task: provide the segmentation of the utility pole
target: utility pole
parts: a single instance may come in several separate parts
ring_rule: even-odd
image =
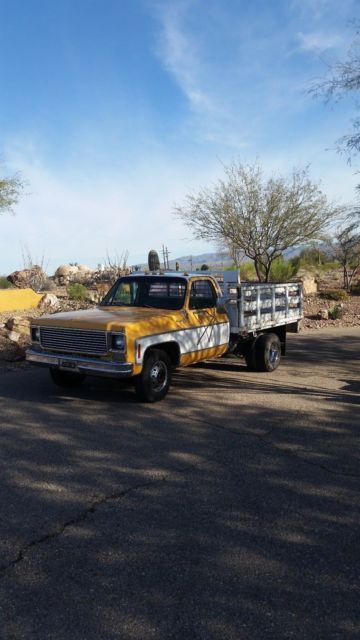
[[[168,248],[163,245],[162,246],[162,250],[164,269],[167,270],[165,269],[169,270],[169,253]]]

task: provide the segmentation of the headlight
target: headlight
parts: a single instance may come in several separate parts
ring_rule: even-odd
[[[112,342],[112,349],[118,351],[124,352],[126,348],[126,343],[125,334],[123,333],[119,333],[117,334],[112,334],[111,340]]]
[[[40,341],[40,327],[31,327],[31,336],[32,342],[36,342],[39,343]]]

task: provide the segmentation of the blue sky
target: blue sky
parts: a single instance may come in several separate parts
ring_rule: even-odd
[[[355,167],[334,151],[335,140],[350,130],[355,110],[350,98],[331,106],[310,97],[306,91],[313,81],[323,77],[330,64],[345,56],[355,32],[349,21],[360,16],[356,0],[251,0],[60,0],[0,0],[0,55],[2,62],[0,106],[0,174],[5,175],[19,170],[27,181],[26,195],[16,209],[16,217],[0,217],[0,274],[22,266],[22,249],[30,251],[34,260],[44,260],[50,273],[61,263],[76,261],[93,267],[104,260],[107,252],[113,257],[128,249],[131,265],[145,260],[149,249],[167,245],[172,257],[211,250],[211,246],[192,239],[188,230],[171,215],[175,203],[181,204],[186,193],[211,184],[223,175],[223,166],[235,160],[262,163],[266,172],[287,174],[294,167],[310,164],[311,175],[331,198],[344,202],[354,200],[354,187],[359,181]]]

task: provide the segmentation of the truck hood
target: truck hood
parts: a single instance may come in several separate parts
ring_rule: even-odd
[[[63,312],[42,316],[41,318],[33,320],[33,325],[48,326],[54,326],[68,328],[96,329],[109,331],[114,330],[118,330],[132,324],[144,321],[153,321],[156,319],[163,319],[169,316],[173,316],[179,312],[168,310],[152,308],[134,307],[98,307],[94,309],[67,312]]]

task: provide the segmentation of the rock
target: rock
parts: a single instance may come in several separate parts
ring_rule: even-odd
[[[21,336],[26,337],[30,337],[30,321],[28,318],[18,317],[13,317],[8,319],[5,326],[7,330],[11,332],[15,332]],[[9,338],[9,333],[8,336]]]
[[[78,272],[77,266],[73,265],[63,265],[59,266],[55,273],[54,277],[56,282],[60,284],[66,284],[71,281],[72,277]]]
[[[55,294],[50,293],[46,293],[41,299],[38,305],[38,308],[43,311],[55,311],[59,310],[60,306],[60,302],[58,298]]]
[[[12,317],[7,320],[6,324],[6,328],[4,332],[6,336],[11,342],[16,343],[26,344],[30,343],[31,339],[30,326],[30,319],[23,317]]]
[[[71,282],[81,282],[88,277],[91,277],[94,272],[95,271],[84,265],[62,265],[57,268],[54,278],[56,282],[61,285],[70,283]]]
[[[85,265],[78,265],[77,267],[79,272],[83,274],[89,274],[93,272],[94,270],[90,268]]]
[[[7,334],[7,338],[12,342],[18,343],[21,337],[21,334],[17,332],[13,331],[8,331]]]
[[[31,339],[30,328],[30,321],[28,318],[18,317],[13,317],[8,319],[5,325],[6,329],[4,331],[5,336],[13,343],[17,345],[22,344],[26,344],[30,343]]]
[[[316,295],[318,290],[318,286],[316,280],[313,276],[305,275],[300,279],[302,280],[304,295]]]
[[[96,303],[101,299],[101,297],[97,291],[89,290],[88,290],[86,298],[88,301]]]
[[[15,287],[20,288],[31,288],[35,290],[39,290],[47,280],[47,275],[40,266],[34,265],[32,268],[16,271],[7,276],[7,280],[12,283]]]
[[[319,312],[319,318],[323,320],[328,320],[329,318],[329,310],[326,308],[321,308]]]

